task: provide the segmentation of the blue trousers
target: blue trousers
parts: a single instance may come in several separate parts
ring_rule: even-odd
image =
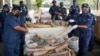
[[[79,42],[79,51],[78,56],[88,56],[88,49],[89,43],[91,39],[91,31],[87,31],[83,33],[80,33]]]
[[[0,27],[0,42],[2,42],[2,29]]]
[[[20,43],[16,42],[18,43],[4,43],[4,50],[5,56],[19,56],[20,54]]]
[[[94,48],[94,28],[91,33],[91,39],[89,43],[89,51],[92,51]]]
[[[20,39],[21,37],[20,48],[21,48],[20,51],[20,56],[23,56],[24,52],[24,48],[25,40],[25,33],[22,33]]]
[[[0,31],[0,42],[2,42],[2,35]]]

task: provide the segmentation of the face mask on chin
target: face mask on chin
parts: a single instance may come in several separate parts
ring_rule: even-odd
[[[83,15],[89,15],[90,14],[89,11],[87,12],[82,12]]]
[[[82,14],[87,14],[89,12],[87,11],[82,11]]]

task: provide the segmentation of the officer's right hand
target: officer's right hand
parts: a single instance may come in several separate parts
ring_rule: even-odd
[[[26,33],[29,31],[25,28],[20,26],[18,26],[14,27],[15,30]]]

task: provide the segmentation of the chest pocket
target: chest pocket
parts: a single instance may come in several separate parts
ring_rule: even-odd
[[[22,8],[23,11],[26,11],[26,7],[24,5]]]
[[[60,7],[59,9],[60,13],[62,10]]]
[[[67,14],[66,13],[66,9],[63,8],[60,10],[63,15]]]
[[[63,9],[63,13],[67,12],[66,11],[66,9]]]
[[[86,16],[87,17],[84,16],[82,17],[80,17],[79,20],[79,24],[82,25],[86,24],[92,19],[90,17]]]
[[[82,21],[85,23],[86,23],[90,21],[90,20],[91,19],[87,18]]]
[[[55,5],[53,8],[52,6],[52,11],[54,11],[54,13],[57,9],[57,7]]]

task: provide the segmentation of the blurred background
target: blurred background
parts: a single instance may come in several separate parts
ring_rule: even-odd
[[[100,6],[100,0],[77,0],[78,5],[82,5],[80,4],[85,3],[91,4],[90,5],[93,11],[94,10],[99,10],[100,8],[99,4]],[[19,1],[21,0],[0,0],[0,8],[2,8],[2,5],[6,3],[10,5],[11,7],[12,5],[13,4],[19,4]],[[24,2],[28,7],[30,9],[36,8],[36,0],[23,0]],[[51,3],[52,1],[52,0],[44,0],[40,1],[42,2],[42,7],[49,7],[53,4]],[[64,2],[65,7],[68,8],[70,8],[68,7],[72,4],[72,0],[57,0],[58,5],[60,1],[61,3],[61,1]]]

